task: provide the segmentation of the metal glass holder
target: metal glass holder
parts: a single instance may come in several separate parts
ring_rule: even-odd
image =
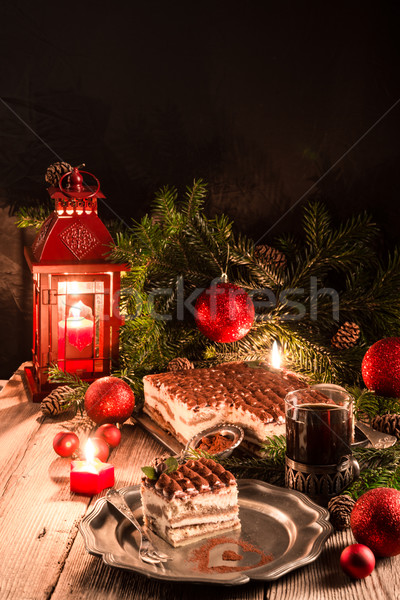
[[[285,458],[285,483],[286,487],[296,490],[305,494],[320,505],[326,506],[330,498],[339,494],[354,480],[359,476],[360,470],[357,460],[350,454],[343,457],[338,464],[322,465],[308,465],[294,461],[287,456]]]

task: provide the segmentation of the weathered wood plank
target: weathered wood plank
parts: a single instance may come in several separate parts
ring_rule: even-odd
[[[0,393],[0,499],[3,494],[17,466],[26,454],[28,440],[34,436],[40,427],[40,421],[36,419],[41,414],[37,405],[29,401],[27,396],[24,392],[24,388],[21,377],[22,375],[22,366],[12,377]]]
[[[271,600],[288,600],[294,598],[312,600],[357,600],[361,598],[377,600],[398,600],[400,596],[400,557],[389,559],[378,559],[376,568],[370,576],[362,580],[355,580],[347,576],[341,569],[339,562],[340,554],[345,547],[356,542],[349,530],[331,536],[319,558],[315,562],[288,575],[273,583],[266,585],[266,599]]]
[[[39,418],[39,407],[27,401],[20,386],[6,386],[0,400],[0,406],[6,416],[7,428],[1,430],[2,462],[1,484],[0,523],[3,542],[0,547],[0,587],[2,599],[40,600],[48,597],[56,582],[72,543],[77,534],[77,525],[86,511],[88,498],[71,497],[69,490],[69,460],[56,457],[52,445],[52,440],[60,425]],[[2,402],[8,405],[8,409],[3,408]]]

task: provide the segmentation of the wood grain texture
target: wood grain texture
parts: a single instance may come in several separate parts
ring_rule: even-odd
[[[398,557],[390,559],[377,559],[377,566],[370,576],[362,580],[355,580],[349,577],[341,570],[339,562],[341,552],[347,545],[356,543],[349,529],[345,532],[336,533],[329,538],[323,551],[315,562],[284,577],[272,584],[266,584],[266,599],[271,600],[288,600],[294,598],[313,600],[358,600],[362,599],[381,600],[387,599],[400,600],[400,574],[397,570],[400,565],[400,561]]]
[[[39,406],[22,400],[21,388],[17,402],[12,406],[7,385],[0,398],[1,412],[9,416],[11,411],[14,424],[9,419],[9,427],[1,432],[0,445],[2,449],[1,462],[1,488],[0,521],[3,541],[0,548],[0,566],[1,598],[15,598],[38,600],[48,598],[77,533],[77,525],[85,512],[88,502],[87,498],[71,497],[69,490],[69,461],[57,457],[52,446],[52,439],[61,426],[42,419]],[[3,399],[8,408],[3,408]],[[18,413],[14,414],[17,407]]]
[[[53,452],[52,441],[55,433],[65,426],[60,417],[54,420],[42,417],[38,405],[27,400],[19,370],[0,394],[0,525],[1,529],[0,558],[0,600],[95,600],[204,600],[204,596],[211,600],[293,600],[360,600],[400,600],[400,557],[389,559],[378,559],[376,568],[370,577],[360,581],[352,580],[340,570],[339,557],[343,548],[354,541],[349,531],[332,535],[319,558],[312,564],[291,573],[277,581],[263,584],[254,582],[242,586],[230,587],[158,582],[133,573],[105,565],[101,558],[88,555],[77,527],[83,516],[92,510],[94,502],[106,492],[92,498],[71,494],[69,490],[69,459],[61,459]],[[122,443],[111,453],[110,461],[115,465],[116,487],[138,484],[141,476],[140,467],[165,452],[161,445],[136,425],[125,424],[122,429]]]

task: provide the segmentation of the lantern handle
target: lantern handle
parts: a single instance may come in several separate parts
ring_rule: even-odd
[[[73,170],[66,173],[60,178],[59,183],[59,188],[63,193],[72,198],[90,198],[96,195],[100,188],[100,183],[98,179],[91,173],[87,171],[79,171],[78,168],[74,168]],[[85,189],[83,185],[83,178],[80,174],[85,174],[91,176],[95,181],[97,185],[95,190],[89,193]],[[72,180],[73,178],[72,185],[68,187],[63,187],[62,183],[65,177],[70,176]]]

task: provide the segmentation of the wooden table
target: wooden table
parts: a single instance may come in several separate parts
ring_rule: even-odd
[[[0,548],[0,599],[24,600],[133,599],[143,600],[220,599],[274,600],[279,599],[313,600],[354,599],[388,600],[400,598],[400,557],[379,560],[373,574],[362,581],[353,581],[342,572],[339,565],[339,557],[342,549],[354,541],[350,532],[333,534],[319,558],[312,564],[270,583],[252,583],[235,587],[207,586],[158,582],[136,574],[107,566],[98,558],[87,553],[78,526],[82,517],[91,511],[98,497],[88,498],[71,494],[69,490],[69,459],[58,458],[52,447],[53,436],[66,424],[64,420],[43,418],[38,405],[29,400],[23,384],[21,367],[12,377],[0,394],[0,485],[1,489],[0,520],[1,543]],[[141,476],[140,466],[151,462],[152,458],[162,452],[162,447],[137,426],[125,424],[122,429],[122,443],[112,452],[111,459],[116,468],[116,487],[138,484]]]

